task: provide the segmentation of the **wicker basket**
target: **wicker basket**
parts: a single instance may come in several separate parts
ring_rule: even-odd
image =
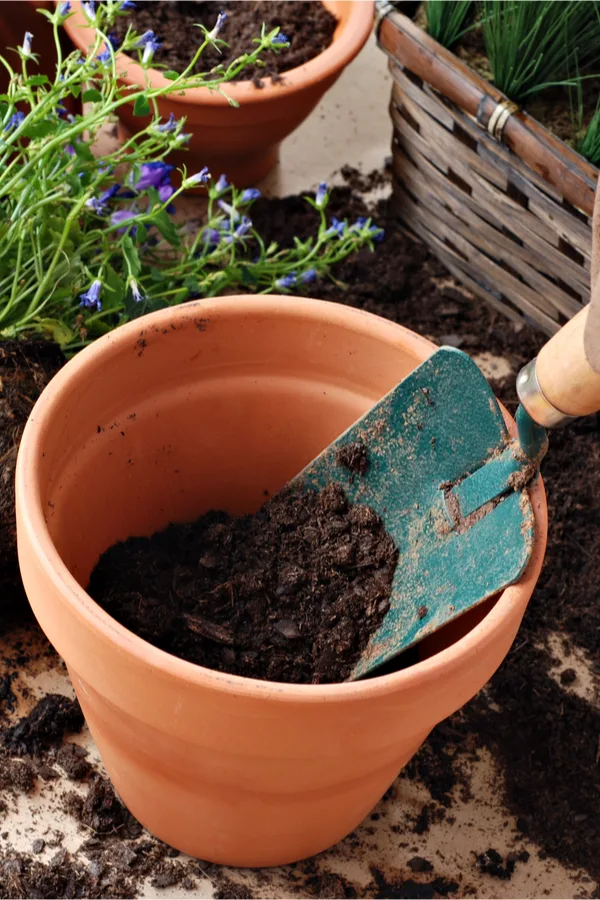
[[[393,84],[390,111],[394,127],[393,150],[394,196],[398,214],[411,230],[424,240],[454,275],[474,293],[514,320],[526,319],[552,334],[589,301],[592,213],[598,170],[508,101],[506,97],[416,26],[409,18],[393,10],[388,3],[379,3],[378,44],[389,56]]]

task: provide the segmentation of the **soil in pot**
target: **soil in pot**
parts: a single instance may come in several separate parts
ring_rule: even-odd
[[[180,73],[185,70],[204,38],[202,30],[193,26],[200,24],[212,30],[220,12],[225,10],[227,18],[219,37],[229,45],[221,47],[222,53],[212,47],[205,48],[197,70],[206,71],[218,65],[228,66],[231,62],[254,48],[253,39],[258,38],[263,22],[268,32],[278,26],[290,42],[290,46],[278,53],[270,52],[263,55],[264,67],[248,67],[234,80],[252,80],[259,88],[263,79],[267,77],[276,82],[281,80],[281,74],[304,64],[321,53],[332,43],[338,20],[321,3],[310,0],[295,2],[288,0],[257,0],[223,3],[212,0],[165,2],[147,2],[141,1],[127,16],[116,19],[115,32],[122,40],[130,24],[139,34],[152,29],[159,37],[163,44],[153,57],[156,62]]]
[[[389,595],[399,553],[377,514],[365,506],[349,504],[341,488],[332,485],[320,492],[287,489],[266,503],[256,515],[234,517],[222,512],[210,512],[192,524],[173,525],[149,538],[131,538],[106,551],[91,576],[88,592],[102,607],[126,627],[162,649],[194,663],[238,675],[288,683],[331,683],[345,680],[389,608]]]
[[[14,503],[14,475],[18,448],[25,424],[31,410],[40,393],[65,360],[58,346],[47,341],[29,342],[0,342],[0,601],[0,631],[3,617],[9,615],[15,606],[25,604],[25,598],[18,568],[16,548],[16,529]]]

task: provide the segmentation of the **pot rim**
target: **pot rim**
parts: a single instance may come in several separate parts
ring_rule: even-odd
[[[223,85],[227,95],[244,106],[266,103],[282,98],[286,99],[298,92],[333,75],[344,68],[358,53],[368,38],[374,22],[374,0],[345,0],[350,6],[351,13],[342,28],[337,28],[330,46],[303,65],[283,73],[284,83],[272,84],[266,82],[261,90],[256,89],[251,81],[231,82]],[[122,52],[118,58],[118,73],[126,83],[144,85],[147,75],[151,88],[161,88],[171,83],[156,69],[145,70],[131,57]],[[176,94],[169,95],[163,100],[176,104],[192,104],[226,109],[230,106],[227,98],[218,92],[199,87]],[[86,30],[91,28],[81,8],[81,0],[73,0],[73,13],[64,23],[65,29],[76,46],[84,53],[90,45],[85,36]]]
[[[46,426],[60,405],[63,393],[73,391],[72,385],[108,364],[106,358],[119,353],[137,339],[141,323],[161,329],[171,325],[173,317],[195,321],[199,312],[209,319],[211,314],[225,315],[270,314],[285,311],[295,318],[299,317],[368,334],[387,343],[402,343],[408,350],[434,352],[436,345],[405,327],[367,312],[326,301],[274,294],[268,295],[240,295],[193,301],[150,314],[120,327],[98,339],[73,358],[56,374],[40,396],[24,429],[16,467],[16,488],[19,528],[25,531],[38,564],[60,597],[87,626],[99,633],[102,640],[135,657],[139,663],[166,676],[215,690],[258,698],[268,696],[270,700],[313,702],[337,702],[373,698],[449,677],[451,672],[469,665],[469,659],[485,651],[494,641],[495,633],[510,625],[510,620],[531,594],[541,570],[547,536],[547,506],[541,477],[530,489],[536,525],[532,557],[521,579],[501,592],[494,606],[481,621],[451,645],[406,669],[360,681],[320,685],[291,684],[254,679],[219,672],[178,658],[150,644],[120,624],[101,608],[79,584],[66,567],[52,541],[45,520],[38,475],[38,459],[42,458]]]

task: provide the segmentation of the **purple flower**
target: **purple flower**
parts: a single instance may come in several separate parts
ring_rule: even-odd
[[[220,243],[221,235],[217,229],[211,228],[205,230],[203,234],[203,239],[205,243],[210,246],[216,247]]]
[[[24,120],[25,116],[22,111],[18,111],[12,115],[3,129],[4,132],[11,130],[15,128],[19,127]]]
[[[117,50],[119,46],[119,39],[115,32],[113,31],[108,35],[108,39],[113,49],[113,50]]]
[[[256,188],[250,188],[243,191],[239,202],[244,203],[253,201],[261,197],[261,191]]]
[[[290,43],[288,38],[284,34],[280,33],[272,37],[271,45],[274,46],[286,44],[286,45]]]
[[[31,47],[31,43],[33,39],[33,34],[26,31],[24,35],[23,44],[21,49],[24,56],[30,56],[32,51]]]
[[[102,304],[99,298],[102,287],[102,282],[99,280],[94,280],[87,292],[80,294],[80,306],[99,311],[102,309]]]
[[[159,197],[162,203],[166,203],[170,198],[173,194],[175,190],[171,184],[166,183],[158,186],[158,191]]]
[[[206,184],[210,178],[210,172],[208,167],[204,166],[200,171],[186,178],[184,182],[184,187],[188,187],[193,186],[199,184]]]
[[[161,125],[157,125],[156,128],[157,132],[165,133],[174,131],[177,127],[177,122],[172,111],[167,122]]]
[[[69,144],[65,148],[66,153],[70,156],[74,156],[75,154],[75,150],[73,146]]]
[[[62,2],[59,7],[59,16],[66,16],[70,12],[71,8],[71,3],[67,0],[66,2]]]
[[[143,163],[140,168],[140,175],[137,181],[134,185],[139,192],[150,188],[158,188],[168,182],[170,178],[170,173],[174,167],[161,161],[152,161],[154,162]]]
[[[241,221],[237,227],[234,233],[235,237],[240,238],[244,237],[247,233],[252,227],[252,222],[247,216],[243,216]]]
[[[139,48],[145,47],[147,43],[155,41],[156,37],[154,31],[150,30],[146,30],[138,39],[135,46]]]
[[[315,203],[317,207],[322,208],[326,202],[328,190],[327,182],[321,182],[318,186],[315,197]]]
[[[296,277],[295,273],[291,273],[276,280],[275,285],[276,287],[286,289],[293,287],[296,283]]]
[[[373,240],[377,242],[383,241],[385,237],[385,233],[384,229],[379,228],[375,225],[371,225],[369,231]]]
[[[131,0],[122,0],[122,2],[119,8],[120,10],[121,11],[130,9],[134,9],[136,7],[136,3]]]
[[[96,8],[94,0],[88,0],[88,2],[82,2],[82,8],[85,15],[90,22],[95,22],[96,14]]]
[[[219,193],[221,193],[227,190],[229,186],[229,183],[225,174],[221,174],[215,186],[215,190]]]
[[[103,203],[107,202],[118,194],[121,184],[115,183],[110,187],[101,193],[99,200]]]
[[[136,218],[136,214],[129,210],[116,210],[111,216],[111,225],[123,225],[123,227],[118,229],[119,233],[126,231],[128,227],[127,223],[131,223]]]
[[[208,39],[215,40],[220,32],[227,18],[227,14],[222,10],[218,15],[217,20],[214,27],[208,34]]]
[[[145,45],[143,54],[142,59],[142,64],[146,65],[150,63],[154,54],[162,45],[162,43],[155,39],[147,41]]]
[[[341,238],[344,234],[346,229],[346,223],[337,219],[336,217],[332,217],[331,225],[329,229],[325,232],[325,237],[336,235]]]
[[[136,281],[132,276],[129,280],[129,285],[132,292],[133,298],[136,303],[143,302],[145,298],[138,285]]]
[[[301,275],[300,279],[302,283],[311,283],[315,281],[317,277],[317,272],[315,268],[310,268]]]

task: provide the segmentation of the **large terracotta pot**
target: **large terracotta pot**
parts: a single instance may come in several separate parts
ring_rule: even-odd
[[[133,535],[148,535],[174,521],[191,520],[213,506],[241,514],[260,507],[265,489],[274,492],[344,429],[434,350],[432,343],[389,321],[340,305],[290,297],[232,297],[195,302],[152,314],[102,337],[66,365],[43,392],[26,427],[19,454],[16,485],[19,557],[25,589],[43,630],[65,660],[86,718],[112,782],[132,813],[157,836],[181,850],[214,862],[245,866],[278,865],[320,852],[349,833],[376,803],[436,723],[468,701],[491,677],[510,647],[539,574],[546,541],[547,511],[541,481],[532,488],[536,533],[533,558],[521,581],[421,645],[421,660],[409,668],[361,682],[319,686],[270,683],[218,673],[175,658],[129,632],[93,602],[84,589],[99,555],[115,542]]]
[[[226,93],[241,105],[234,109],[221,94],[200,88],[167,97],[158,101],[160,112],[166,120],[172,111],[176,118],[187,117],[185,131],[192,134],[187,151],[173,153],[169,160],[177,166],[185,164],[190,172],[198,171],[206,164],[216,178],[224,172],[235,185],[245,187],[264,177],[277,162],[280,143],[304,121],[328,89],[332,86],[348,63],[356,56],[366,41],[373,23],[374,3],[369,0],[325,0],[325,4],[340,20],[332,44],[322,53],[304,65],[284,73],[284,82],[273,85],[266,79],[263,89],[257,89],[250,81],[232,83],[224,86]],[[73,4],[75,14],[64,23],[73,42],[85,52],[91,44],[90,28],[78,2]],[[118,71],[126,84],[146,84],[146,74],[132,58],[120,53]],[[127,105],[120,109],[120,131],[122,138],[146,126],[147,120],[133,116],[132,106]],[[148,70],[150,85],[157,87],[169,84],[158,70]],[[261,23],[257,19],[257,35]]]

